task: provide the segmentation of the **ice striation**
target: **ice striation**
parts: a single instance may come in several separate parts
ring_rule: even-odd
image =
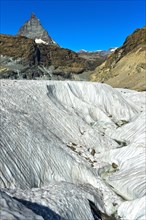
[[[136,206],[136,211],[132,212],[133,220],[144,218],[144,208],[137,204],[144,200],[145,192],[145,110],[145,92],[139,93],[131,90],[115,89],[105,84],[85,82],[61,81],[19,81],[1,80],[1,144],[0,153],[1,165],[0,186],[4,195],[13,202],[21,203],[27,209],[31,209],[34,214],[38,215],[45,220],[48,214],[50,219],[53,212],[56,219],[110,219],[109,216],[114,215],[117,220],[119,218],[128,220],[130,211]],[[44,206],[45,218],[42,213],[36,211],[36,204],[39,211],[41,206]]]
[[[40,216],[36,214],[31,210],[21,203],[8,195],[8,194],[2,191],[0,191],[0,214],[1,220],[10,220],[8,219],[15,220],[27,220],[25,219],[32,220],[42,220],[44,219]]]
[[[13,190],[5,190],[7,194],[12,196],[24,205],[31,209],[36,211],[36,214],[39,214],[45,218],[43,219],[61,219],[75,219],[79,219],[77,220],[83,219],[87,220],[89,219],[94,220],[93,213],[96,215],[97,219],[101,219],[101,216],[109,217],[103,213],[104,211],[103,206],[102,195],[95,188],[90,185],[75,185],[70,183],[64,182],[54,182],[46,186],[48,187],[43,187],[40,189],[34,188],[30,190],[19,190],[21,189]],[[38,200],[40,207],[35,207],[35,204],[38,204]],[[96,210],[94,210],[93,204],[95,204]],[[51,210],[47,212],[47,208]]]
[[[126,220],[128,219],[132,219],[145,220],[146,214],[145,203],[146,205],[146,196],[143,197],[139,199],[136,199],[132,201],[127,201],[123,203],[122,204],[118,209],[118,214],[121,218],[122,219]]]

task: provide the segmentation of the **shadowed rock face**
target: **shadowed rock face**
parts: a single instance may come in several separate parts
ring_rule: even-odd
[[[29,20],[24,23],[24,24],[19,30],[17,34],[19,36],[24,36],[28,38],[35,39],[33,40],[37,39],[40,39],[47,43],[47,44],[52,45],[58,45],[49,35],[47,31],[43,28],[39,20],[36,16],[35,14],[32,14]]]

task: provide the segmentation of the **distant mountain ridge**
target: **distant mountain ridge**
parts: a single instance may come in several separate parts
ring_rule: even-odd
[[[77,52],[79,57],[83,58],[87,60],[94,61],[97,63],[97,67],[98,66],[104,62],[108,57],[108,56],[114,52],[117,48],[110,48],[107,50],[101,50],[93,51],[89,51],[82,49]]]
[[[108,50],[102,50],[90,51],[82,49],[76,52],[79,54],[96,54],[100,56],[106,56],[114,52],[117,48],[117,47],[113,48],[109,48]]]
[[[30,38],[37,41],[35,42],[37,43],[42,43],[50,45],[55,45],[59,46],[49,35],[47,31],[45,30],[41,24],[39,19],[38,19],[34,13],[33,12],[29,20],[24,23],[20,28],[17,34],[17,36],[24,36]]]

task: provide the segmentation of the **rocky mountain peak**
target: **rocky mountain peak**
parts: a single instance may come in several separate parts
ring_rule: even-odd
[[[47,31],[45,30],[41,24],[39,19],[38,19],[34,13],[32,13],[30,19],[23,24],[20,28],[17,34],[19,36],[25,36],[32,39],[38,41],[35,43],[44,43],[50,45],[57,45],[59,46],[49,35]]]
[[[36,13],[32,13],[30,19],[34,19],[38,20],[35,14]]]

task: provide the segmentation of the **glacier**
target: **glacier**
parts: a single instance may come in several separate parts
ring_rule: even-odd
[[[146,182],[145,175],[145,116],[146,92],[138,92],[133,90],[112,88],[111,86],[101,83],[65,81],[11,80],[0,80],[1,102],[1,129],[0,168],[1,207],[0,214],[3,219],[77,219],[103,219],[142,220],[146,219],[145,212],[145,199],[146,193],[145,186]]]

